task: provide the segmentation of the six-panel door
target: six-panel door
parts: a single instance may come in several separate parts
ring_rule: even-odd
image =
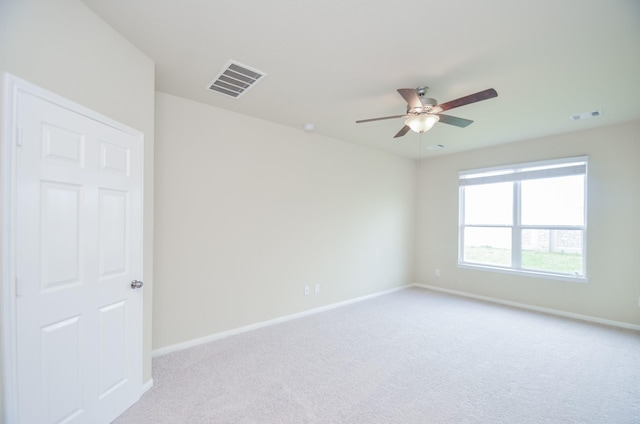
[[[18,124],[21,145],[17,148],[16,249],[16,273],[18,278],[17,321],[18,395],[20,423],[108,423],[139,398],[142,384],[142,290],[131,288],[131,281],[142,278],[141,218],[142,214],[142,143],[140,137],[22,91],[18,98]]]

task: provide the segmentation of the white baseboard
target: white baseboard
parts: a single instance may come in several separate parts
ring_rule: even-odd
[[[141,394],[143,394],[149,390],[153,387],[153,380],[152,378],[143,384]]]
[[[413,284],[413,286],[447,293],[461,296],[520,308],[555,315],[601,324],[633,330],[640,331],[640,325],[610,320],[584,315],[558,310],[520,303],[479,295],[469,293],[440,287],[423,284]]]
[[[153,358],[168,354],[213,341],[265,327],[281,323],[344,306],[380,296],[411,287],[411,285],[406,285],[391,289],[328,305],[289,315],[284,316],[270,320],[256,323],[203,337],[172,345],[157,349],[151,352]]]

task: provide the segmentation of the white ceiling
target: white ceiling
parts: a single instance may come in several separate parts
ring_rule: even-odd
[[[157,90],[300,129],[307,123],[315,123],[315,133],[392,152],[407,157],[423,157],[640,119],[640,2],[636,0],[548,0],[526,1],[500,0],[403,0],[391,1],[369,0],[177,0],[82,0],[155,62]],[[356,120],[404,113],[406,105],[396,88],[413,88],[423,85],[431,87],[428,95],[441,103],[489,88],[496,88],[499,97],[451,110],[446,113],[476,121],[469,128],[459,128],[441,123],[422,135],[411,132],[399,139],[392,138],[403,125],[402,119],[355,124]],[[265,72],[267,76],[240,99],[232,99],[205,89],[230,59]],[[603,117],[572,122],[568,116],[601,109]],[[427,150],[428,145],[444,144],[445,149]]]

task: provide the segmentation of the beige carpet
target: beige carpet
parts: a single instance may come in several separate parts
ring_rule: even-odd
[[[368,423],[491,423],[561,423],[640,424],[640,333],[530,312],[416,288],[411,288],[333,310],[235,336],[157,358],[153,364],[154,387],[135,405],[119,418],[115,423]]]

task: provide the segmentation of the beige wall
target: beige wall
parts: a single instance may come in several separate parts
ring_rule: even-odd
[[[638,325],[640,321],[640,308],[638,304],[640,293],[640,123],[632,123],[520,142],[424,160],[420,164],[418,182],[416,272],[418,282],[473,294],[519,303]],[[458,212],[458,171],[514,163],[575,156],[588,155],[587,270],[589,281],[585,284],[457,268]],[[435,268],[441,269],[441,277],[435,277]]]
[[[156,214],[154,312],[154,350],[246,325],[412,283],[415,197],[415,162],[363,147],[312,134],[161,93],[156,94]],[[321,293],[304,296],[303,285],[321,283]]]
[[[144,266],[145,292],[144,381],[151,379],[151,306],[153,259],[153,212],[154,78],[154,63],[100,19],[78,0],[3,0],[0,4],[0,72],[7,72],[83,105],[145,133]]]

